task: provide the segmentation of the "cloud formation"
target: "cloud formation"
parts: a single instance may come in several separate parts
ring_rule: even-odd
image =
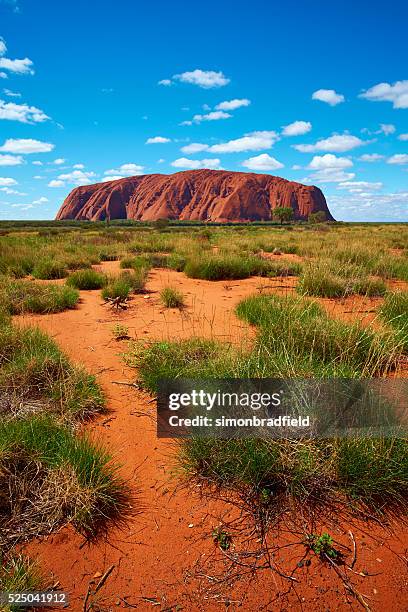
[[[225,76],[222,71],[216,71],[196,69],[195,70],[173,75],[172,79],[163,79],[158,82],[159,85],[170,86],[175,81],[196,85],[204,89],[217,88],[227,85],[231,80]]]
[[[33,139],[7,139],[4,144],[0,147],[0,151],[17,154],[21,154],[44,153],[52,151],[55,147],[54,144]]]
[[[398,109],[404,109],[408,108],[408,80],[400,80],[402,81],[397,81],[393,84],[383,82],[373,86],[360,94],[359,97],[372,101],[380,102],[385,101],[391,102],[393,104],[393,108]]]
[[[220,159],[216,158],[199,160],[191,159],[183,157],[184,158],[179,158],[173,161],[171,165],[176,168],[197,169],[205,168],[212,169],[220,169]]]
[[[170,138],[168,138],[160,136],[154,136],[156,137],[151,137],[147,139],[145,144],[159,144],[172,142]]]
[[[23,158],[20,156],[16,156],[8,154],[0,154],[0,166],[12,166],[21,165],[23,162]]]
[[[292,145],[295,149],[301,152],[308,153],[318,151],[325,151],[338,153],[345,152],[369,143],[369,141],[364,141],[357,137],[350,134],[344,133],[343,135],[335,134],[328,138],[319,140],[314,144],[306,144]]]
[[[246,107],[250,105],[252,103],[249,99],[243,98],[245,99],[235,99],[228,101],[224,101],[216,105],[215,108],[216,110],[231,111],[235,110],[241,107]]]
[[[309,122],[297,120],[290,124],[283,127],[282,134],[284,136],[296,136],[305,134],[311,131],[313,125]]]
[[[115,176],[115,178],[122,178],[126,176],[130,176],[141,175],[143,174],[144,166],[133,163],[125,163],[117,168],[111,169],[104,172],[105,176]]]
[[[275,158],[265,153],[257,156],[252,157],[242,162],[242,166],[252,170],[265,171],[269,171],[279,169],[285,166]]]
[[[43,122],[50,119],[42,110],[34,106],[30,106],[26,104],[18,104],[11,102],[7,102],[1,99],[0,100],[0,120],[13,120],[29,124]]]
[[[330,105],[330,106],[334,106],[341,103],[345,101],[344,95],[338,93],[332,89],[320,89],[312,93],[312,99],[321,101],[326,103]]]

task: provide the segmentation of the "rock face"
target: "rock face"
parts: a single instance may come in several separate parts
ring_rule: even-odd
[[[295,219],[306,219],[310,213],[321,211],[325,212],[327,220],[333,220],[323,194],[319,188],[264,174],[234,172],[203,169],[176,173],[171,175],[152,174],[132,177],[74,188],[64,201],[57,215],[56,220],[70,219],[95,221],[109,219],[131,219],[143,221],[151,221],[165,218],[172,219],[218,222],[271,220],[274,207],[292,207]]]

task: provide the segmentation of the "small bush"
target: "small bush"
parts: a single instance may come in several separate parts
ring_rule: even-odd
[[[66,280],[66,284],[77,289],[84,290],[89,290],[100,289],[106,284],[107,280],[106,275],[89,268],[90,269],[79,270],[71,274]]]
[[[5,278],[1,281],[0,294],[0,301],[2,305],[9,313],[13,315],[25,313],[34,313],[43,314],[59,312],[70,308],[74,308],[79,299],[78,291],[71,287],[52,284],[36,284],[35,282],[23,280],[13,280]]]
[[[187,277],[214,281],[219,280],[226,280],[241,279],[256,275],[266,276],[273,267],[271,263],[260,258],[254,257],[247,257],[231,255],[215,255],[211,256],[203,257],[188,260],[184,270]]]
[[[183,294],[176,289],[171,287],[166,287],[160,292],[160,297],[163,304],[166,308],[182,308],[184,305],[184,298]]]
[[[102,296],[104,300],[120,298],[121,300],[125,300],[131,292],[138,293],[143,291],[145,287],[146,277],[146,270],[143,268],[139,268],[131,272],[123,272],[119,277],[110,279],[107,284],[102,290]]]
[[[380,310],[381,317],[396,330],[398,337],[403,345],[406,352],[408,349],[408,292],[397,292],[393,293],[388,293]]]
[[[34,267],[32,271],[32,274],[35,278],[45,280],[50,280],[64,278],[67,273],[67,269],[66,264],[55,260],[48,260],[44,259],[39,261]]]

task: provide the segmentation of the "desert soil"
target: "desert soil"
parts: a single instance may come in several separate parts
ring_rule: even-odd
[[[116,610],[120,608],[169,611],[222,610],[318,610],[337,611],[363,608],[362,604],[349,593],[333,568],[313,557],[311,565],[296,566],[304,554],[304,545],[294,543],[294,537],[277,533],[275,544],[294,544],[278,553],[280,567],[296,578],[296,583],[269,571],[260,571],[255,577],[243,576],[231,588],[227,582],[211,579],[229,560],[214,546],[211,534],[223,515],[224,522],[234,514],[231,508],[220,501],[201,496],[196,485],[180,487],[182,479],[176,468],[174,443],[156,437],[154,403],[149,395],[133,387],[117,383],[134,382],[137,372],[125,365],[121,355],[126,349],[126,343],[113,340],[112,329],[117,322],[126,325],[132,339],[178,339],[201,335],[235,343],[252,336],[252,331],[233,314],[234,307],[243,298],[259,290],[293,291],[294,279],[253,279],[213,282],[187,279],[183,273],[156,269],[150,272],[145,294],[134,296],[127,311],[117,312],[102,303],[99,291],[83,291],[78,308],[57,314],[22,316],[14,319],[23,325],[36,325],[51,335],[71,359],[95,374],[106,395],[109,412],[85,427],[107,447],[121,465],[120,471],[135,498],[134,515],[126,524],[112,528],[95,542],[87,542],[69,526],[55,534],[39,538],[26,546],[26,552],[37,558],[44,572],[49,572],[71,595],[70,610],[84,610],[84,600],[89,584],[96,583],[108,568],[114,566],[92,609]],[[356,590],[363,595],[371,610],[406,610],[408,606],[408,529],[396,519],[392,524],[353,522],[335,528],[325,523],[320,527],[334,534],[335,538],[349,548],[348,560],[352,557],[353,545],[348,530],[352,531],[356,544],[357,555],[353,573],[348,573]],[[376,299],[351,298],[344,301],[322,300],[329,312],[346,320],[375,316]],[[174,285],[186,295],[187,307],[184,311],[163,309],[158,293],[166,285]],[[106,272],[118,270],[118,262],[107,262],[101,266]],[[245,574],[244,567],[233,573]]]

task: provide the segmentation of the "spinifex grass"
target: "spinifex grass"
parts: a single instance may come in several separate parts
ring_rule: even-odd
[[[26,538],[41,533],[47,533],[64,523],[71,522],[79,530],[90,535],[95,535],[101,525],[111,518],[116,518],[124,508],[123,484],[118,477],[110,456],[86,437],[75,436],[70,430],[46,417],[33,417],[0,423],[0,475],[1,489],[8,492],[8,504],[1,506],[0,515],[1,532],[0,545],[6,546],[23,534]]]
[[[2,556],[0,553],[0,592],[14,593],[38,591],[45,588],[45,582],[35,561],[32,561],[22,554],[11,554]],[[3,612],[15,612],[18,610],[27,610],[27,608],[20,608],[20,606],[11,604],[2,608]]]
[[[10,314],[33,313],[53,313],[62,311],[70,308],[74,308],[78,301],[79,295],[77,291],[72,287],[53,284],[39,284],[35,282],[26,280],[13,280],[7,277],[0,277],[0,302],[3,308],[7,310]]]
[[[124,485],[119,478],[108,454],[85,436],[77,437],[74,433],[74,424],[104,410],[104,397],[94,378],[78,367],[73,366],[52,340],[37,329],[14,327],[3,313],[0,323],[0,548],[6,551],[17,542],[42,533],[47,533],[67,522],[72,522],[77,529],[89,535],[94,535],[110,518],[119,519],[126,506]]]
[[[133,292],[138,293],[143,291],[145,286],[147,276],[147,272],[145,268],[136,268],[131,272],[123,272],[120,276],[109,279],[106,285],[102,290],[102,296],[105,300],[118,298],[124,300]]]
[[[252,256],[224,255],[212,255],[193,258],[187,261],[184,271],[188,277],[215,281],[218,280],[224,280],[241,279],[256,275],[266,276],[274,267],[267,261],[257,257]]]
[[[408,292],[397,292],[393,293],[388,293],[380,311],[382,318],[394,328],[404,347],[405,351],[408,351]]]
[[[144,347],[136,346],[128,357],[128,362],[137,367],[141,383],[152,392],[157,392],[160,379],[170,378],[299,377],[308,376],[360,378],[386,374],[394,367],[402,352],[401,342],[393,331],[380,332],[354,324],[346,324],[330,319],[317,303],[297,297],[255,296],[241,302],[237,309],[238,316],[258,327],[257,338],[252,348],[235,348],[222,343],[199,339],[176,342],[156,342]],[[381,507],[385,511],[396,504],[401,506],[408,493],[408,443],[402,439],[369,438],[292,440],[255,439],[229,440],[193,438],[182,442],[180,448],[181,463],[188,473],[208,483],[239,491],[247,490],[263,505],[268,502],[282,506],[292,497],[311,504],[315,502],[331,503],[340,498],[357,506]]]
[[[106,275],[98,272],[90,268],[78,270],[70,275],[66,280],[66,284],[77,289],[84,290],[89,290],[100,289],[106,284],[107,280]]]
[[[160,298],[163,304],[167,308],[182,308],[184,305],[184,297],[182,293],[176,289],[170,286],[163,289],[160,294]]]

